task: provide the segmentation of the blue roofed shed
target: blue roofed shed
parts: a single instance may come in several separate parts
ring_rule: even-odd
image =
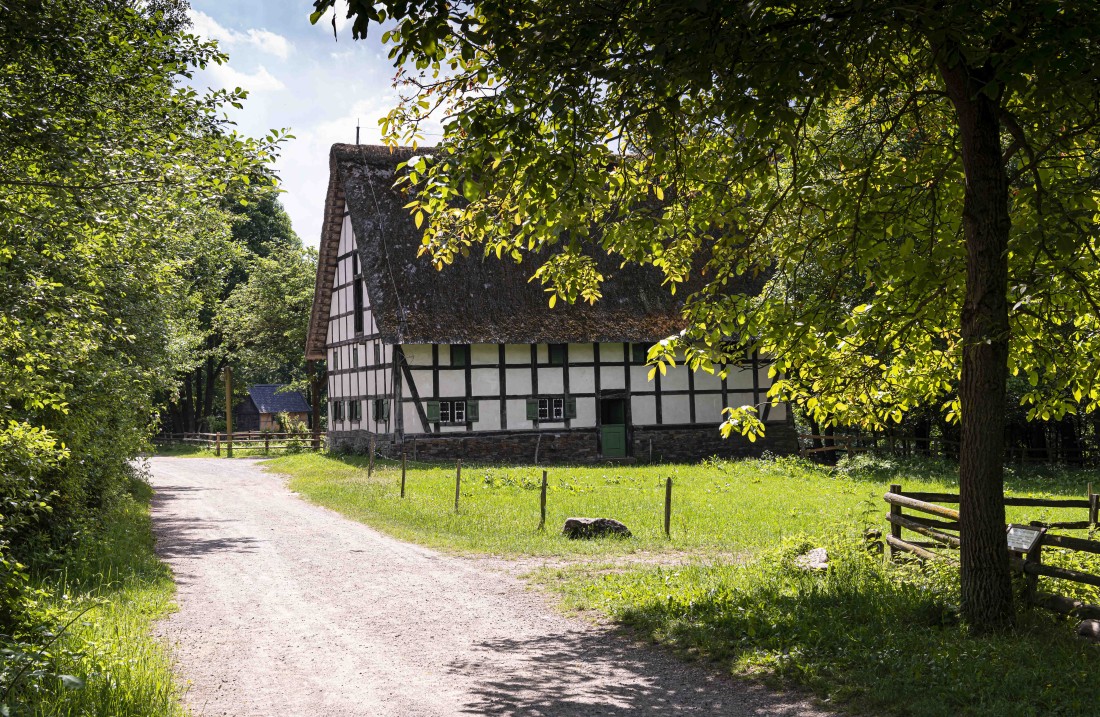
[[[278,431],[283,429],[278,420],[278,414],[286,412],[293,419],[308,425],[310,416],[310,406],[299,391],[286,391],[284,384],[259,384],[249,387],[249,397],[234,408],[234,432],[261,430],[271,430]]]

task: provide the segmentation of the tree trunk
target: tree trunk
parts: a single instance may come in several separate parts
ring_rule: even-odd
[[[194,432],[194,420],[192,398],[192,388],[191,375],[187,374],[184,378],[183,383],[183,394],[180,401],[183,427],[183,432]]]
[[[989,68],[973,69],[956,60],[954,67],[941,59],[940,69],[958,118],[964,172],[966,180],[963,220],[967,256],[965,297],[961,319],[963,358],[960,388],[962,430],[960,456],[960,560],[962,613],[973,632],[981,633],[1005,629],[1014,623],[1011,581],[1006,543],[1003,474],[1005,415],[1007,391],[1009,337],[1008,290],[1008,242],[1011,224],[1008,206],[1008,177],[1003,162],[996,102],[987,96],[994,73]]]

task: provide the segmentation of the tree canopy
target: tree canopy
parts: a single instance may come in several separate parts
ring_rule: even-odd
[[[7,4],[0,16],[0,199],[0,447],[0,578],[7,589],[13,579],[8,549],[25,554],[30,543],[63,546],[124,485],[130,460],[146,445],[157,408],[154,395],[171,390],[192,306],[186,299],[186,270],[193,259],[229,229],[221,204],[230,191],[243,200],[275,188],[254,186],[252,179],[277,151],[279,131],[257,141],[236,135],[224,109],[244,100],[241,91],[200,94],[185,84],[194,68],[226,60],[214,45],[185,33],[185,4],[172,0],[60,0]]]
[[[1100,401],[1097,305],[1100,115],[1100,21],[1092,2],[1043,0],[928,2],[810,0],[806,2],[607,2],[350,0],[348,12],[356,38],[376,27],[390,47],[405,99],[382,123],[392,143],[418,143],[424,120],[440,116],[445,130],[439,149],[409,162],[404,179],[415,193],[409,209],[425,228],[425,252],[442,268],[458,252],[482,251],[519,261],[536,250],[550,253],[533,271],[554,300],[598,300],[601,280],[591,256],[600,251],[660,267],[673,290],[690,273],[707,276],[707,287],[688,298],[685,331],[650,352],[657,369],[681,356],[698,369],[713,370],[755,348],[777,357],[774,400],[789,400],[823,421],[876,426],[899,421],[907,410],[932,405],[961,424],[962,591],[964,612],[975,630],[994,629],[1013,621],[1003,528],[1003,454],[1006,381],[1010,373],[1026,377],[1032,390],[1023,396],[1034,418],[1095,409]],[[731,276],[764,272],[771,280],[759,296],[738,295],[729,289]],[[731,407],[726,430],[759,431],[752,407]],[[316,0],[315,23],[335,4]]]

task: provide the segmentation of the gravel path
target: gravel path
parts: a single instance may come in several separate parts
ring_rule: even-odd
[[[631,644],[599,628],[555,613],[543,597],[490,563],[451,557],[394,539],[296,497],[278,476],[266,473],[255,461],[156,457],[150,461],[154,489],[153,514],[159,553],[175,572],[180,610],[161,624],[160,631],[172,644],[180,675],[190,684],[186,699],[196,715],[345,717],[350,716],[438,717],[467,714],[572,716],[646,714],[725,715],[825,715],[805,702],[687,664],[660,650]]]

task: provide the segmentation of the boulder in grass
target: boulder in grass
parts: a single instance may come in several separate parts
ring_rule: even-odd
[[[1094,642],[1100,642],[1100,620],[1090,619],[1081,622],[1077,628],[1077,633],[1079,637]]]
[[[583,539],[603,537],[609,535],[621,537],[631,537],[631,532],[624,524],[616,520],[605,518],[595,518],[571,517],[566,520],[562,531],[565,536],[572,539]]]
[[[828,569],[828,554],[825,547],[813,549],[795,558],[795,563],[804,570],[811,571],[819,571]]]

